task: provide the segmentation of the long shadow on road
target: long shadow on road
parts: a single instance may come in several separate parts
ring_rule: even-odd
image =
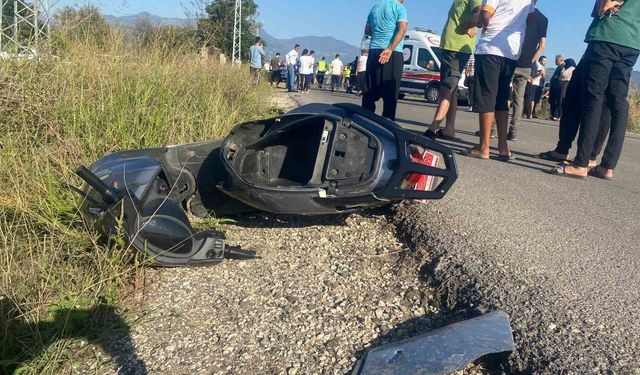
[[[551,164],[542,161],[532,154],[512,150],[512,153],[518,158],[509,162],[510,164],[521,167],[535,170],[543,172],[551,168]],[[461,154],[468,149],[477,145],[476,143],[458,138],[451,140],[438,140],[438,142],[452,148],[456,153]],[[426,128],[429,124],[413,120],[401,119],[397,119],[398,122],[405,123],[410,125],[423,126]],[[470,136],[475,136],[475,133],[462,130],[457,130],[458,133]],[[496,147],[492,147],[491,150],[497,154],[498,150]],[[419,134],[422,133],[418,131],[413,131]]]

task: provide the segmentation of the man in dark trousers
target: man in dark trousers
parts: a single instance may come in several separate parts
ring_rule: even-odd
[[[573,143],[578,134],[583,107],[581,100],[581,93],[583,82],[582,72],[584,63],[581,62],[577,67],[568,85],[565,99],[563,103],[562,114],[559,127],[559,138],[557,146],[554,150],[540,153],[537,157],[541,159],[558,162],[566,163]],[[597,159],[601,152],[610,130],[611,122],[611,114],[606,101],[603,106],[603,111],[600,120],[600,127],[589,162],[589,167],[594,168],[597,164]]]
[[[324,87],[324,82],[327,71],[328,64],[325,58],[326,57],[322,57],[320,61],[317,64],[317,76],[318,88],[323,89]]]
[[[551,120],[556,121],[560,120],[561,114],[561,99],[562,95],[561,84],[561,76],[565,66],[564,63],[564,59],[562,55],[557,55],[555,59],[556,68],[552,77],[551,77],[549,89],[550,117]]]
[[[377,101],[382,98],[384,102],[383,117],[395,120],[400,87],[404,65],[403,48],[403,42],[408,26],[408,18],[406,9],[403,4],[405,0],[381,0],[370,10],[365,31],[365,35],[371,36],[369,55],[367,62],[362,106],[375,113]]]
[[[276,84],[276,88],[279,88],[280,81],[282,80],[282,77],[280,69],[281,59],[281,55],[278,51],[274,56],[271,61],[271,80],[270,85]]]
[[[611,0],[598,0],[593,13],[594,19],[587,33],[585,40],[588,46],[582,61],[583,66],[581,74],[583,85],[580,95],[583,110],[580,119],[580,126],[577,155],[572,164],[554,169],[551,173],[573,178],[586,179],[587,175],[607,180],[613,179],[613,171],[617,165],[623,147],[629,116],[629,104],[627,100],[631,74],[640,54],[640,0],[615,1]],[[606,102],[611,113],[611,128],[607,145],[600,165],[589,171],[589,162],[599,130],[603,107]]]

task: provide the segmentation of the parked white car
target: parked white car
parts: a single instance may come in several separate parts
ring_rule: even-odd
[[[403,52],[404,56],[404,69],[401,84],[401,97],[405,94],[416,94],[423,95],[427,102],[432,103],[438,103],[439,99],[440,69],[441,59],[442,53],[440,47],[440,37],[435,31],[422,28],[416,28],[407,32],[405,36]],[[464,84],[465,79],[464,74],[459,83],[458,95],[461,100],[468,101],[468,89]],[[362,49],[369,49],[370,37],[364,36],[362,44]]]

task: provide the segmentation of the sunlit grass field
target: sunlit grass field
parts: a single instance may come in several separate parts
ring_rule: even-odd
[[[88,164],[106,154],[118,150],[175,144],[222,137],[236,123],[270,114],[267,89],[256,89],[246,69],[236,69],[201,58],[195,51],[172,49],[160,44],[138,48],[119,32],[112,31],[100,48],[92,40],[65,42],[63,48],[34,60],[0,60],[0,373],[60,373],[64,367],[91,354],[98,343],[115,330],[126,327],[127,297],[135,288],[140,272],[138,255],[128,250],[124,243],[113,243],[107,248],[86,228],[77,211],[77,198],[64,184],[81,185],[72,172],[78,164]]]

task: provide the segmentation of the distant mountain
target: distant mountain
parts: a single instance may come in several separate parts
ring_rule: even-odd
[[[349,62],[354,60],[359,53],[359,48],[333,37],[307,36],[284,39],[278,39],[272,36],[262,28],[259,33],[265,42],[267,51],[269,55],[274,55],[277,51],[284,55],[292,49],[293,45],[300,44],[303,49],[305,48],[316,51],[316,56],[320,58],[324,56],[331,61],[336,54],[341,54],[343,62]],[[172,26],[193,26],[197,22],[193,19],[179,18],[168,18],[162,17],[146,12],[137,13],[137,14],[122,16],[105,15],[107,22],[114,26],[129,29],[134,28],[139,21],[146,19],[153,25]]]
[[[316,58],[319,59],[323,56],[332,61],[336,54],[340,54],[343,62],[352,62],[359,54],[359,47],[354,46],[345,42],[332,37],[306,36],[287,39],[277,39],[261,28],[259,34],[263,39],[266,45],[266,50],[269,55],[275,55],[278,51],[283,55],[289,52],[295,44],[299,44],[302,48],[316,51]]]
[[[137,14],[122,16],[104,15],[108,23],[114,26],[124,28],[132,28],[140,21],[145,19],[149,21],[151,24],[161,26],[190,26],[195,24],[195,20],[183,18],[166,18],[154,15],[147,12],[142,12]]]

